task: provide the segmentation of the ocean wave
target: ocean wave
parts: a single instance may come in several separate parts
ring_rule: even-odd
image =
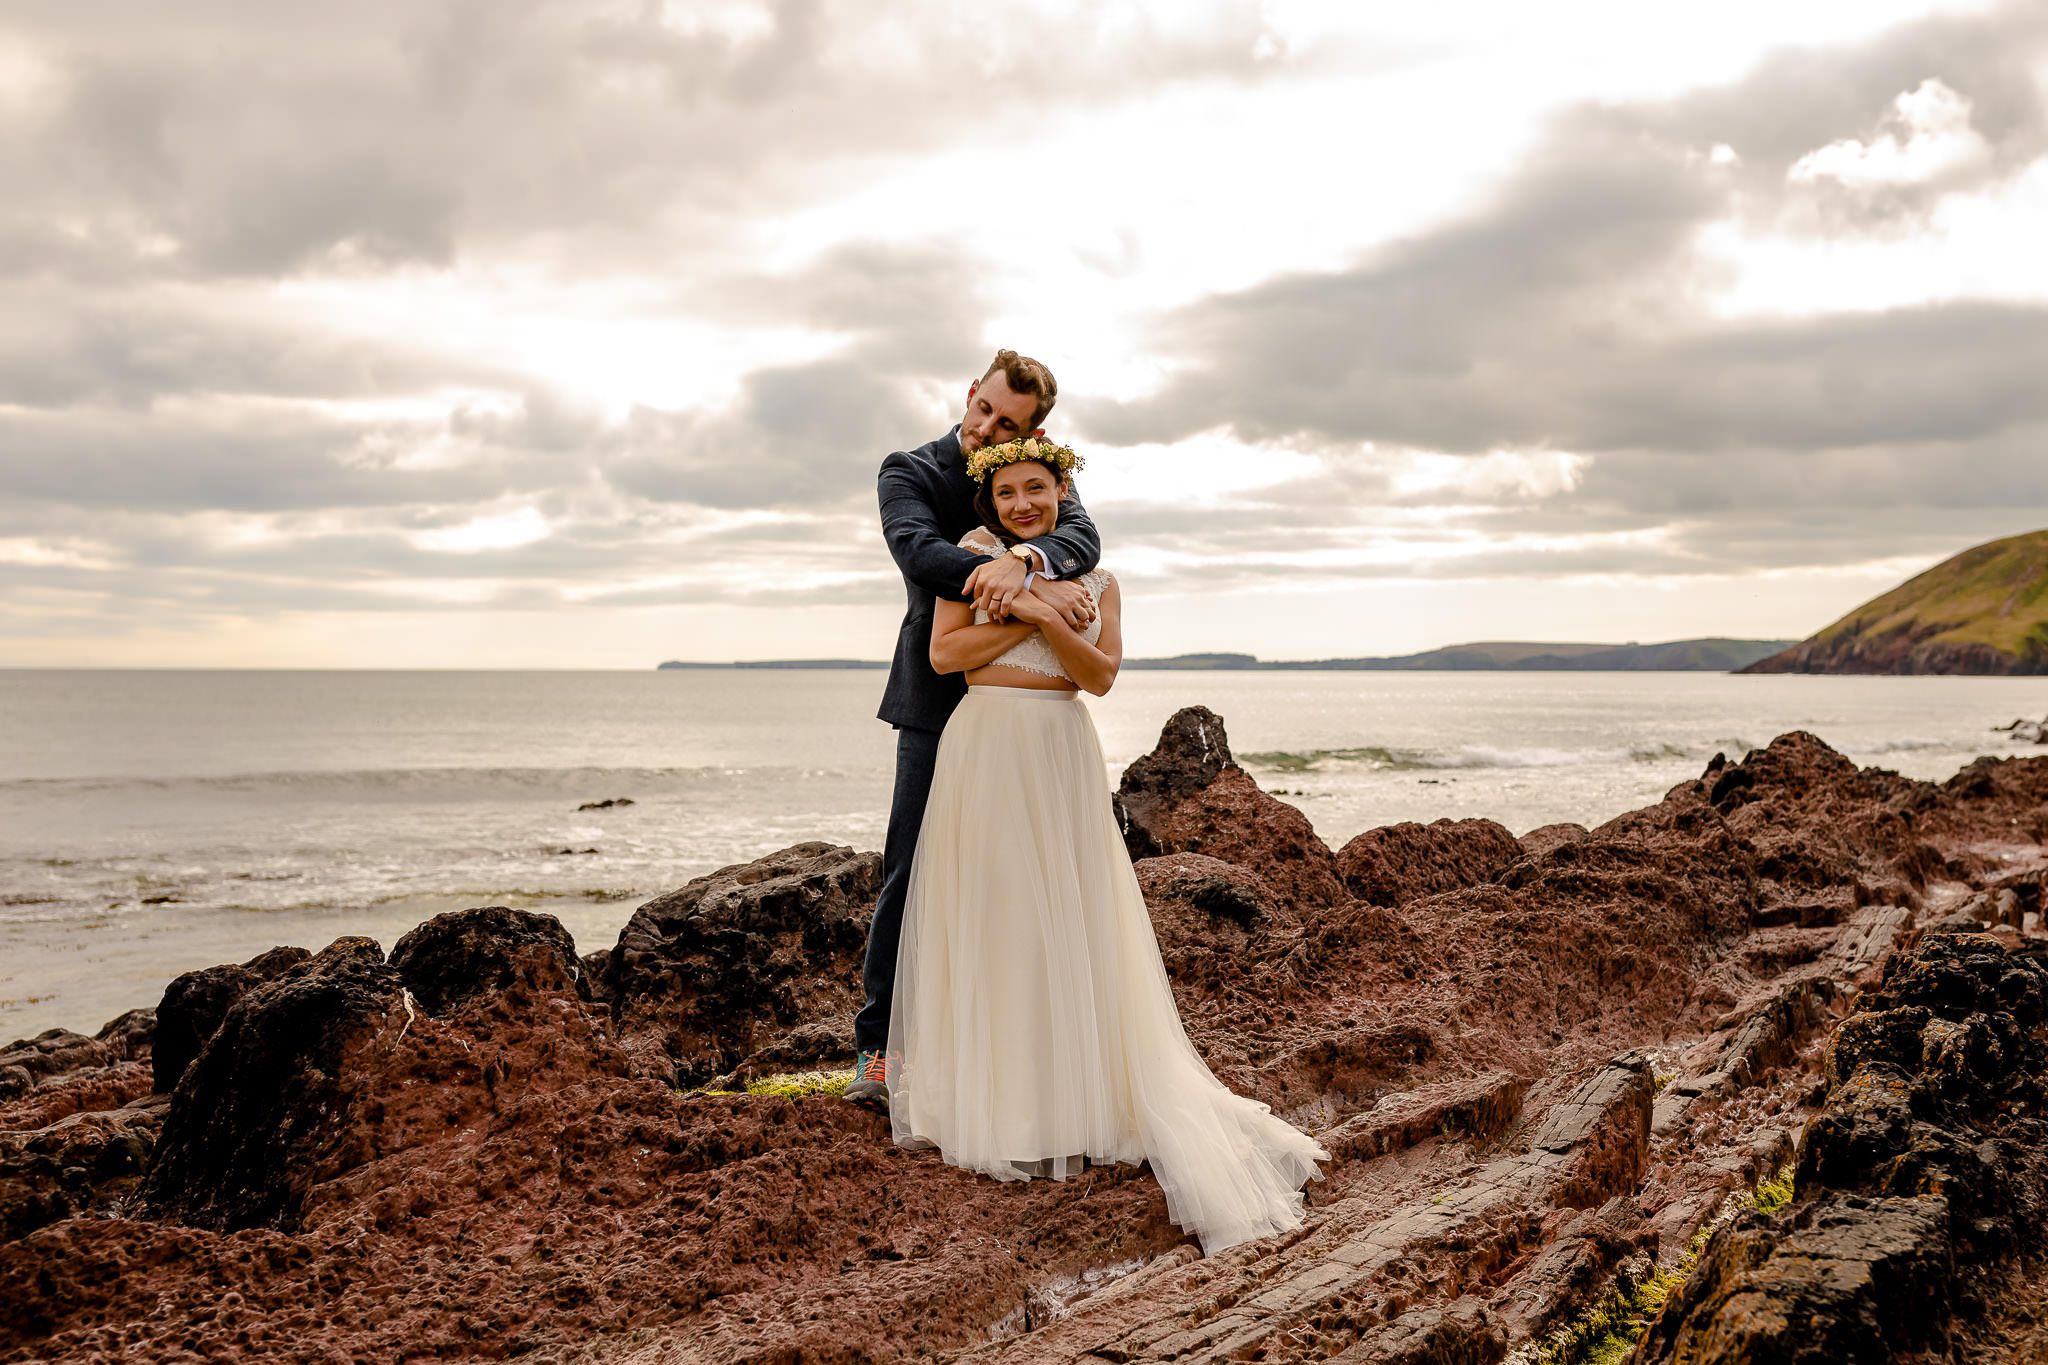
[[[1359,767],[1367,771],[1407,771],[1553,768],[1628,763],[1646,764],[1697,757],[1695,749],[1667,744],[1592,749],[1526,748],[1468,745],[1445,751],[1409,750],[1377,746],[1289,751],[1267,751],[1238,755],[1243,764],[1282,773],[1302,773]]]
[[[100,795],[114,793],[215,793],[225,795],[389,797],[411,799],[499,794],[573,796],[592,799],[704,789],[741,783],[768,785],[871,779],[875,773],[852,767],[777,765],[705,765],[690,767],[582,767],[564,768],[506,767],[280,771],[184,777],[132,776],[0,780],[0,796]]]
[[[1866,745],[1854,746],[1852,751],[1860,754],[1871,755],[1939,749],[1971,748],[1971,745],[1959,745],[1951,740],[1917,737],[1901,737],[1896,739],[1882,740]]]

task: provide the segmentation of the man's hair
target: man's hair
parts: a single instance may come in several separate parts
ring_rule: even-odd
[[[1012,393],[1033,395],[1039,400],[1034,415],[1025,431],[1037,429],[1054,406],[1057,396],[1057,383],[1051,372],[1040,362],[1007,349],[998,351],[979,383],[1000,371]]]

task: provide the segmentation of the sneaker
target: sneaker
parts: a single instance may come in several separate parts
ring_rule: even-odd
[[[863,1051],[858,1053],[855,1079],[847,1085],[843,1093],[845,1099],[852,1102],[886,1108],[888,1099],[887,1073],[889,1054],[881,1051]]]

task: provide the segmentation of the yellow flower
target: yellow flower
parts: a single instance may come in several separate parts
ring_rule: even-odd
[[[983,446],[969,457],[967,468],[971,477],[978,482],[986,479],[996,468],[1009,463],[1032,460],[1044,462],[1057,469],[1064,479],[1083,464],[1081,457],[1070,448],[1034,438],[1025,438],[994,445]]]

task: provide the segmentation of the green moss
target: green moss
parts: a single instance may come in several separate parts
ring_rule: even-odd
[[[1790,1203],[1795,1196],[1794,1179],[1795,1164],[1789,1161],[1774,1175],[1760,1182],[1746,1199],[1746,1205],[1763,1212],[1772,1212]]]
[[[1618,1365],[1627,1358],[1671,1293],[1683,1284],[1711,1232],[1704,1227],[1672,1268],[1648,1265],[1648,1274],[1621,1272],[1616,1287],[1583,1318],[1553,1332],[1536,1352],[1526,1358],[1532,1365]]]
[[[1784,1206],[1794,1197],[1793,1165],[1789,1163],[1748,1192],[1731,1197],[1696,1231],[1675,1263],[1667,1268],[1652,1263],[1622,1266],[1613,1289],[1583,1317],[1552,1332],[1532,1351],[1518,1352],[1514,1358],[1521,1365],[1617,1365],[1626,1360],[1672,1293],[1686,1281],[1715,1232],[1741,1209],[1754,1208],[1768,1213]]]
[[[746,1092],[755,1095],[767,1095],[789,1098],[818,1094],[841,1096],[857,1074],[853,1069],[841,1071],[818,1071],[778,1074],[747,1083]]]

